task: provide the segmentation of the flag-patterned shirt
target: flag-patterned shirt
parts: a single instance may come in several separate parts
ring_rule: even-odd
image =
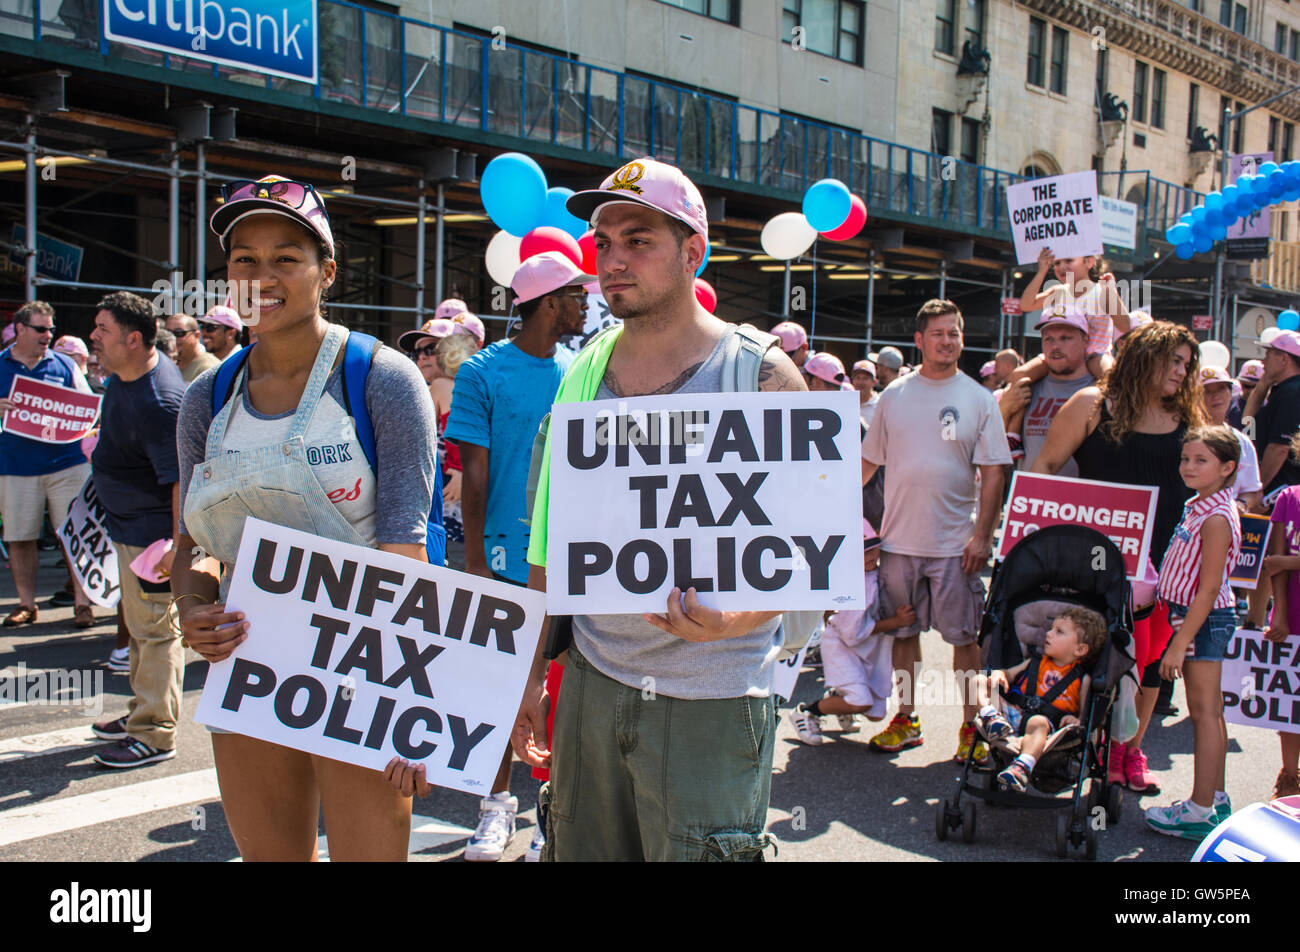
[[[1189,607],[1198,592],[1202,555],[1201,527],[1211,515],[1221,515],[1227,519],[1231,533],[1231,540],[1220,587],[1212,608],[1230,608],[1235,606],[1235,600],[1228,582],[1228,577],[1237,559],[1241,545],[1240,522],[1231,485],[1205,498],[1195,497],[1185,505],[1182,517],[1175,530],[1161,567],[1158,588],[1160,596],[1167,602]]]

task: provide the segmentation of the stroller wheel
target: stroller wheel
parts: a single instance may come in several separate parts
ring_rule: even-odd
[[[1069,819],[1063,812],[1057,815],[1056,836],[1056,847],[1057,857],[1064,860],[1068,854],[1068,831]]]
[[[945,799],[942,802],[936,805],[936,836],[939,841],[946,841],[948,838],[949,828],[948,823],[951,806],[949,800]]]
[[[1108,822],[1113,824],[1118,822],[1122,814],[1123,792],[1123,788],[1117,784],[1110,787],[1108,793],[1106,807],[1106,815]]]
[[[974,842],[976,833],[976,804],[974,800],[967,800],[962,809],[962,836],[963,842],[968,843]]]

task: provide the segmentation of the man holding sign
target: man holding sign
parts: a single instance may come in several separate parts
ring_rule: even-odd
[[[53,525],[62,526],[70,506],[91,471],[78,442],[58,443],[19,435],[6,429],[0,436],[0,509],[19,605],[2,621],[5,627],[35,623],[37,616],[35,591],[38,562],[37,544],[47,504]],[[9,398],[16,379],[29,378],[90,394],[88,383],[69,357],[49,349],[54,335],[54,309],[43,301],[31,301],[14,314],[15,341],[0,354],[0,414],[9,414],[16,406]],[[74,586],[76,625],[83,629],[95,624],[88,599],[80,586]]]
[[[776,723],[771,697],[774,666],[782,641],[778,611],[722,611],[702,606],[695,588],[671,589],[664,614],[575,615],[552,747],[545,724],[552,700],[544,688],[545,660],[539,650],[520,709],[512,743],[523,761],[551,769],[545,860],[758,860],[770,839],[764,834]],[[612,312],[625,322],[591,343],[567,374],[556,403],[653,395],[718,393],[730,390],[805,390],[799,371],[771,337],[712,317],[695,300],[692,280],[706,253],[708,229],[703,200],[694,184],[676,168],[641,158],[615,171],[599,188],[572,196],[569,211],[595,225],[598,279]],[[533,513],[529,552],[531,587],[545,590],[551,470],[542,468]],[[563,512],[564,519],[599,522],[599,512]],[[750,367],[751,375],[741,381],[740,366]]]

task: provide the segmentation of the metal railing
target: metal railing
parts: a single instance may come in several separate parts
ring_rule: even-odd
[[[1250,265],[1252,282],[1257,285],[1270,287],[1280,291],[1295,293],[1300,293],[1300,242],[1289,242],[1273,239],[1270,244],[1268,257],[1252,261]]]

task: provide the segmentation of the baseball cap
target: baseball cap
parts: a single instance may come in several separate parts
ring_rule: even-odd
[[[84,358],[89,357],[89,352],[87,346],[80,338],[73,335],[63,335],[54,344],[52,349],[62,354],[80,356]]]
[[[258,214],[277,214],[295,221],[307,228],[321,238],[333,258],[334,252],[334,240],[323,201],[312,185],[293,181],[277,175],[268,175],[256,181],[241,180],[222,186],[223,203],[210,217],[210,228],[218,236],[223,250],[228,250],[227,241],[230,230],[241,220]]]
[[[1199,378],[1200,382],[1203,387],[1213,384],[1226,384],[1231,385],[1233,380],[1224,368],[1216,367],[1202,366],[1199,371]]]
[[[1073,327],[1082,331],[1086,336],[1089,332],[1087,317],[1075,307],[1060,304],[1048,310],[1044,309],[1039,321],[1035,324],[1034,329],[1038,330],[1051,325],[1061,325]]]
[[[1300,358],[1300,332],[1284,330],[1276,335],[1268,346],[1268,349],[1276,349]]]
[[[896,371],[901,369],[904,363],[904,359],[902,353],[896,348],[890,346],[882,349],[879,353],[876,363],[880,365]]]
[[[399,348],[405,351],[413,351],[418,345],[420,340],[426,337],[438,339],[448,336],[456,331],[456,324],[448,318],[435,318],[426,321],[419,329],[406,332],[399,336],[398,341]]]
[[[773,327],[770,332],[780,339],[783,351],[789,354],[808,344],[808,338],[805,329],[799,324],[784,320]]]
[[[453,333],[461,333],[475,337],[481,347],[485,339],[485,328],[480,318],[468,312],[463,312],[450,318],[454,326]]]
[[[516,295],[515,304],[527,303],[566,287],[584,285],[596,280],[595,276],[585,273],[566,256],[558,252],[550,251],[531,256],[519,265],[511,281],[511,286]]]
[[[598,189],[577,192],[566,200],[566,209],[580,219],[596,225],[601,207],[616,202],[638,204],[653,208],[682,222],[707,240],[708,236],[707,214],[701,194],[691,180],[676,167],[645,157],[627,163],[606,177]]]
[[[878,533],[869,520],[863,517],[863,526],[864,552],[875,548],[879,548],[882,541]]]
[[[239,331],[243,326],[238,314],[234,309],[224,305],[216,305],[198,319],[199,323],[215,324]]]
[[[6,344],[16,338],[16,331],[13,321],[4,327],[0,334],[0,344]]]
[[[979,372],[979,376],[982,381],[996,373],[996,362],[991,360],[984,363],[981,367]]]
[[[874,377],[876,376],[876,367],[873,361],[869,359],[864,359],[858,361],[853,364],[850,376],[854,373],[861,372],[865,372]]]
[[[1262,379],[1264,371],[1262,361],[1255,359],[1247,360],[1241,367],[1237,378],[1244,382],[1257,383]]]
[[[452,318],[459,314],[470,313],[467,305],[463,300],[456,298],[450,298],[442,301],[437,307],[434,314],[434,318]]]
[[[847,383],[845,371],[842,362],[832,354],[824,352],[820,352],[810,356],[803,366],[802,371],[829,383],[838,384],[843,389],[852,389],[851,384]]]

